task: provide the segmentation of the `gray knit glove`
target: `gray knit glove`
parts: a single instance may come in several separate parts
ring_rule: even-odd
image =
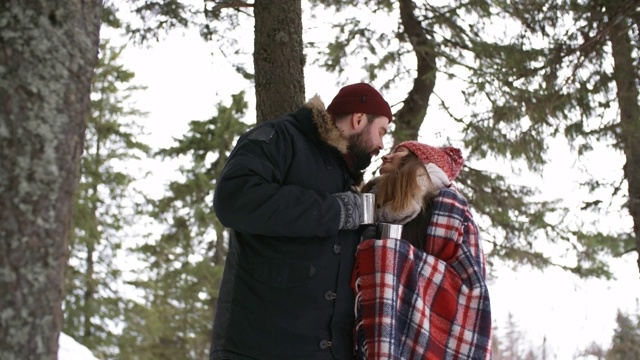
[[[333,195],[338,201],[341,207],[341,214],[340,218],[339,229],[343,229],[354,230],[358,229],[363,220],[362,207],[362,203],[358,194],[351,192],[334,193]]]

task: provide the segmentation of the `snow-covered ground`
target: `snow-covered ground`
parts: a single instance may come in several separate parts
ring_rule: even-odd
[[[79,343],[71,337],[63,333],[60,333],[59,342],[58,360],[98,360],[89,349],[85,346]]]

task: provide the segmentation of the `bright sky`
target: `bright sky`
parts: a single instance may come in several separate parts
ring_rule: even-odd
[[[501,328],[510,312],[523,331],[528,335],[536,348],[541,348],[542,336],[546,336],[549,349],[556,359],[573,359],[577,348],[582,348],[594,341],[608,348],[615,324],[616,309],[632,313],[638,310],[637,300],[640,296],[640,282],[635,262],[636,254],[614,262],[617,281],[581,280],[556,269],[549,269],[542,272],[522,268],[515,271],[505,268],[496,269],[497,279],[489,284],[494,322]],[[140,121],[150,133],[148,143],[156,149],[172,145],[172,138],[183,136],[190,120],[203,120],[213,116],[217,102],[229,103],[230,95],[243,89],[247,86],[226,62],[211,58],[212,46],[204,43],[194,29],[183,35],[176,33],[148,49],[129,47],[122,61],[128,69],[135,72],[137,84],[148,86],[148,90],[136,95],[137,107],[150,113],[149,118]],[[554,154],[559,154],[545,171],[544,179],[533,179],[552,197],[565,196],[576,192],[576,171],[572,170],[574,160],[560,154],[567,154],[560,143]],[[317,92],[327,104],[337,91],[334,75],[309,67],[305,73],[308,98]],[[429,122],[428,130],[423,127],[420,140],[433,143],[444,142],[447,135],[455,139],[461,136],[450,132],[451,128],[444,122]],[[161,179],[173,176],[166,164],[154,162],[150,165],[154,173],[146,189],[160,195],[166,183]],[[607,156],[601,160],[603,171],[614,172],[621,171],[622,159]],[[406,93],[398,92],[385,95],[393,102],[401,100]],[[428,116],[436,116],[430,108]],[[361,79],[348,79],[354,82]],[[255,113],[252,108],[250,116]]]

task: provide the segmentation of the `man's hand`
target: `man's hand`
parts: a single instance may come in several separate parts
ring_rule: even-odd
[[[339,229],[343,229],[354,230],[358,229],[363,220],[362,202],[358,194],[353,192],[344,192],[333,194],[341,206],[341,212]]]

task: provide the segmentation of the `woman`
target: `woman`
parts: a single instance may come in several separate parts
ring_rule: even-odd
[[[478,231],[466,201],[451,182],[457,177],[464,162],[460,150],[452,147],[437,148],[414,141],[400,143],[389,155],[384,156],[380,175],[365,185],[361,191],[376,193],[377,222],[389,222],[403,225],[402,239],[375,239],[365,234],[357,252],[352,284],[356,297],[356,351],[358,359],[491,359],[491,315],[488,291],[485,282],[485,262]]]
[[[383,222],[403,225],[402,238],[410,242],[413,246],[422,249],[424,245],[426,230],[432,214],[431,203],[440,189],[452,186],[451,181],[455,179],[459,173],[464,161],[460,150],[453,147],[445,147],[437,148],[414,141],[407,141],[396,146],[392,152],[382,157],[383,163],[379,171],[381,175],[373,179],[363,187],[362,192],[371,192],[376,194],[377,222]]]

